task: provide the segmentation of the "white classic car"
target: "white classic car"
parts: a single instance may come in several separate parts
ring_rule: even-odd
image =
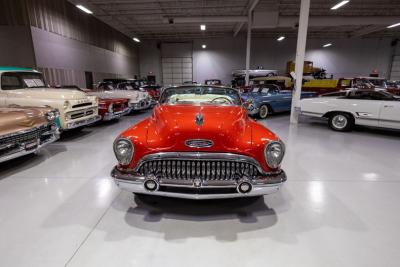
[[[360,125],[396,129],[400,129],[400,98],[384,91],[362,90],[348,90],[348,91],[333,93],[316,98],[301,99],[300,104],[301,114],[307,116],[327,118],[330,128],[336,131],[350,131],[356,125]]]
[[[112,82],[100,82],[96,89],[87,92],[87,94],[97,96],[101,98],[124,98],[129,99],[129,106],[131,110],[142,110],[150,108],[152,104],[152,100],[150,96],[147,92],[140,90],[135,90],[132,86],[124,87],[124,90],[120,89],[117,85]]]
[[[60,126],[61,130],[67,130],[77,128],[91,124],[101,119],[101,116],[98,115],[98,98],[94,96],[89,96],[84,93],[77,90],[71,90],[50,88],[46,87],[42,74],[35,70],[23,68],[5,67],[0,67],[0,107],[7,107],[11,105],[26,106],[49,106],[58,110],[60,114]]]

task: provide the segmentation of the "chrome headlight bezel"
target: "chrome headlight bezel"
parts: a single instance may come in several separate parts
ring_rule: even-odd
[[[63,107],[65,111],[69,106],[70,105],[69,101],[64,101]]]
[[[266,145],[264,149],[264,154],[265,160],[268,166],[273,169],[280,167],[282,161],[285,154],[285,146],[283,142],[277,141],[272,141],[267,144]],[[280,151],[278,155],[274,154],[274,152],[278,152],[276,151]]]
[[[130,139],[121,137],[122,138],[117,138],[114,142],[113,147],[114,153],[118,161],[121,165],[127,165],[132,161],[134,154],[135,151],[134,146]],[[129,151],[124,154],[125,153],[121,153],[121,147],[118,147],[123,144],[125,145],[125,149],[129,149],[127,150]]]

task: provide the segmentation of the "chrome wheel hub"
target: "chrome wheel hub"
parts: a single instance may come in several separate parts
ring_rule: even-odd
[[[259,113],[261,118],[266,118],[268,114],[268,108],[266,106],[262,106],[260,109]]]
[[[342,115],[337,115],[333,118],[332,122],[333,126],[338,129],[342,129],[346,127],[348,123],[348,121],[346,117]]]

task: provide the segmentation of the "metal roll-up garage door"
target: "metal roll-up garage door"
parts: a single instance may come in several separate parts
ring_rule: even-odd
[[[187,81],[192,81],[193,77],[192,48],[192,43],[162,43],[162,70],[163,84],[164,86],[175,85],[180,85]]]

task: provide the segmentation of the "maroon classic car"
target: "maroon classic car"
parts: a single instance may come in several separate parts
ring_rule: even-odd
[[[104,121],[110,121],[108,120],[118,119],[122,116],[127,114],[130,112],[129,103],[129,99],[119,98],[100,98],[99,101],[99,110],[98,108],[99,113]]]
[[[162,87],[158,85],[144,85],[146,86],[142,86],[141,89],[147,91],[150,96],[152,99],[152,104],[155,104],[159,99]]]

